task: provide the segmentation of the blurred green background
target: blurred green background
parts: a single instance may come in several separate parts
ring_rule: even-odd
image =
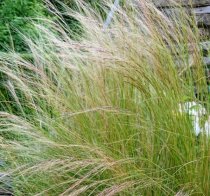
[[[27,47],[24,43],[21,33],[28,36],[32,37],[36,35],[36,31],[31,22],[32,20],[41,22],[41,18],[46,17],[55,20],[57,19],[50,13],[46,7],[45,1],[41,0],[1,0],[0,3],[0,51],[5,52],[9,50],[14,50],[17,52],[24,53],[27,51]],[[72,33],[81,34],[81,29],[77,27],[79,26],[78,21],[74,18],[67,16],[63,16],[70,29]],[[72,0],[62,0],[59,2],[56,0],[50,0],[51,3],[55,5],[58,10],[62,12],[64,8],[61,4],[63,3],[75,10],[77,9],[76,3]],[[101,13],[102,17],[105,17],[105,13],[103,13],[100,7],[100,0],[88,0],[87,3],[91,5],[93,9],[97,9]]]

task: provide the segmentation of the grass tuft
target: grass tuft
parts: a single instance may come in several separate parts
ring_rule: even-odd
[[[31,58],[27,60],[16,53],[12,53],[0,56],[0,75],[1,79],[0,108],[0,153],[6,164],[0,169],[9,174],[12,180],[12,188],[15,195],[157,195],[210,195],[210,141],[205,130],[197,137],[193,127],[192,119],[190,115],[180,111],[180,104],[190,101],[198,103],[205,107],[206,113],[201,118],[205,121],[209,114],[209,97],[199,40],[198,30],[193,17],[189,16],[181,7],[178,18],[174,12],[166,16],[150,2],[143,0],[129,2],[116,11],[112,23],[107,29],[103,29],[102,18],[82,1],[77,2],[80,12],[70,12],[69,7],[67,14],[72,17],[76,17],[83,29],[83,36],[77,39],[71,39],[65,27],[46,20],[46,26],[35,24],[36,29],[40,32],[37,39],[25,38],[31,50]],[[0,180],[5,181],[1,176]]]

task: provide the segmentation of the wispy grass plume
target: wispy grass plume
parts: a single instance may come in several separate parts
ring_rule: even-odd
[[[209,115],[209,99],[203,62],[200,48],[198,31],[193,17],[188,15],[180,6],[179,17],[175,13],[165,14],[159,10],[150,1],[141,1],[128,1],[124,6],[117,9],[110,26],[104,30],[101,17],[82,1],[78,1],[80,12],[74,12],[69,9],[65,14],[75,17],[81,25],[84,33],[79,39],[71,39],[68,35],[67,29],[46,20],[46,25],[35,25],[40,32],[39,38],[35,39],[25,38],[31,50],[31,60],[26,60],[14,52],[0,57],[1,64],[0,71],[2,80],[0,124],[0,153],[6,164],[2,170],[11,176],[14,195],[151,195],[210,195],[210,141],[205,130],[197,137],[195,133],[191,117],[180,110],[180,104],[190,101],[198,103],[205,107],[206,113],[201,118],[201,127]],[[199,96],[195,97],[195,89]]]

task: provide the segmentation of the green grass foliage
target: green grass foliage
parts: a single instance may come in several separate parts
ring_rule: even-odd
[[[33,26],[31,24],[31,20],[36,18],[43,17],[45,13],[44,14],[43,2],[38,0],[2,0],[0,3],[0,50],[2,51],[6,51],[11,48],[14,49],[19,52],[22,52],[26,50],[26,46],[24,42],[23,43],[23,39],[18,31],[20,31],[25,34],[30,34],[32,37],[34,33],[35,35],[35,30]]]
[[[0,154],[6,165],[1,168],[1,173],[5,173],[11,177],[14,195],[120,195],[157,195],[161,196],[176,195],[210,195],[210,140],[206,133],[202,133],[196,138],[190,116],[179,111],[179,104],[188,101],[198,102],[206,108],[206,115],[202,116],[203,121],[209,118],[209,105],[205,73],[203,69],[202,54],[200,50],[198,30],[192,18],[182,10],[178,18],[171,14],[170,18],[164,15],[148,1],[141,1],[129,1],[117,11],[112,23],[108,29],[103,29],[103,19],[83,1],[78,1],[80,12],[68,12],[69,16],[76,18],[82,26],[84,31],[83,37],[79,39],[71,39],[64,28],[53,22],[34,26],[40,35],[38,39],[29,38],[25,40],[32,54],[33,61],[28,61],[14,52],[6,54],[0,56],[0,73],[4,75],[4,80],[2,84],[7,91],[9,98],[3,92],[0,96],[1,104],[0,121]],[[195,87],[199,95],[199,99],[194,96]],[[0,178],[3,183],[5,178]]]

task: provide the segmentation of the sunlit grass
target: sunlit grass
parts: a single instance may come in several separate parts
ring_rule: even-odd
[[[209,104],[205,74],[202,62],[202,53],[200,49],[198,31],[192,17],[188,16],[183,9],[179,18],[172,14],[169,18],[164,15],[151,4],[144,1],[134,4],[129,3],[118,10],[109,29],[103,29],[102,19],[88,7],[78,1],[81,13],[67,12],[79,20],[84,30],[84,36],[76,41],[69,38],[65,29],[48,21],[46,26],[35,25],[40,32],[40,38],[36,39],[25,38],[32,52],[32,60],[28,61],[16,54],[1,55],[1,73],[2,83],[0,123],[1,129],[0,137],[1,157],[5,160],[6,164],[4,171],[10,174],[15,195],[144,195],[175,195],[179,193],[197,195],[208,195],[210,188],[210,141],[206,134],[200,134],[198,138],[195,133],[190,116],[180,111],[180,104],[189,101],[195,101],[206,107],[206,115],[201,118],[205,120],[209,115],[208,110]],[[195,88],[200,98],[195,98]]]

